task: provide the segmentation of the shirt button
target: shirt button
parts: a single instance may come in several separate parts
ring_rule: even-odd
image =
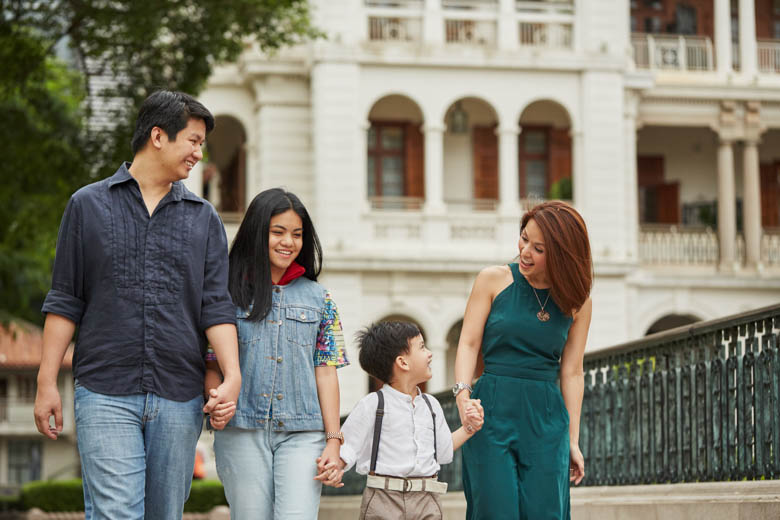
[[[276,397],[278,401],[283,399],[283,396],[280,392],[279,395],[278,393]]]
[[[283,361],[283,357],[282,356],[278,356],[280,357],[277,357],[276,361],[278,362],[276,363],[281,363]]]

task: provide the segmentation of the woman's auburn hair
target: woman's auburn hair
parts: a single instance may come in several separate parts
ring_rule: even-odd
[[[547,277],[550,283],[550,296],[564,315],[571,316],[580,309],[590,295],[593,282],[593,267],[588,232],[583,217],[571,206],[561,201],[547,201],[537,205],[523,215],[521,222],[521,234],[532,218],[540,229],[544,239]]]

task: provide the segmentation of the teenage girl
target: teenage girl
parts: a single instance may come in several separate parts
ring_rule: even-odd
[[[242,386],[235,414],[222,431],[216,431],[214,445],[218,475],[223,483],[232,519],[316,519],[322,483],[333,485],[328,476],[339,460],[339,449],[342,441],[339,420],[339,389],[336,369],[347,364],[342,329],[336,306],[327,290],[315,281],[321,270],[322,250],[309,214],[297,196],[281,189],[269,189],[257,195],[249,206],[229,253],[229,290],[236,306]],[[211,358],[207,364],[206,392],[220,383],[217,363]],[[220,418],[211,417],[212,426],[221,427]]]

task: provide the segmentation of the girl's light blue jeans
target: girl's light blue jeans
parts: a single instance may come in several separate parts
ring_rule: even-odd
[[[150,519],[159,520],[181,520],[183,507],[189,493],[193,472],[196,443],[202,429],[203,413],[203,398],[199,396],[187,402],[171,401],[150,393],[118,396],[95,393],[77,383],[75,389],[75,415],[78,445],[82,468],[86,520]]]
[[[313,479],[317,473],[316,461],[325,447],[325,434],[321,431],[287,432],[274,432],[267,426],[263,429],[252,430],[233,428],[215,432],[214,446],[217,470],[224,487],[226,497],[230,506],[231,519],[299,520],[316,520],[320,501],[321,483]]]

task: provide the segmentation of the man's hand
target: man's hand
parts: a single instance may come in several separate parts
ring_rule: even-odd
[[[236,405],[240,391],[241,383],[240,375],[238,378],[227,378],[216,388],[210,390],[209,394],[209,398],[203,409],[204,413],[211,415],[210,420],[213,427],[219,430],[223,429],[227,423],[233,416],[236,410]]]
[[[52,385],[39,385],[37,391],[34,408],[34,417],[36,426],[39,432],[49,438],[56,440],[63,429],[63,422],[61,398],[56,383]],[[55,427],[50,427],[50,417],[53,415],[55,419]]]

